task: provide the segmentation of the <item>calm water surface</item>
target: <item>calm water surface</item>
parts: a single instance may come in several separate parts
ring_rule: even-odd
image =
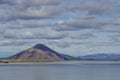
[[[56,62],[40,63],[35,62],[33,63],[0,63],[0,80],[120,80],[120,62],[114,62],[104,61],[106,62],[98,61],[72,61],[70,62]]]

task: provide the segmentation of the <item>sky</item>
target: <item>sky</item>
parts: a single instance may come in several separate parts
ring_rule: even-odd
[[[0,57],[3,57],[12,55],[22,51],[31,47],[37,44],[43,44],[51,48],[60,53],[65,54],[74,55],[74,56],[91,54],[96,53],[116,53],[120,54],[120,1],[118,0],[0,0]]]

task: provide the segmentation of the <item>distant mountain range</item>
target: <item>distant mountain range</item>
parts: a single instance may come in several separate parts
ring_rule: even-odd
[[[120,60],[120,54],[106,54],[100,53],[98,54],[94,54],[83,56],[79,56],[78,59],[81,60]]]
[[[59,61],[70,60],[74,60],[75,58],[71,56],[62,54],[60,54],[57,52],[51,49],[43,44],[38,44],[32,47],[17,54],[9,57],[6,59],[12,60],[16,60],[29,61],[27,60],[32,61],[40,61],[38,60],[45,61]]]

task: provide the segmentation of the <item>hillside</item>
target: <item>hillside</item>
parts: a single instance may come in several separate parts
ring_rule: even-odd
[[[22,61],[59,61],[70,60],[74,60],[75,58],[71,56],[60,54],[57,52],[42,44],[38,44],[32,47],[17,54],[9,57],[6,59],[10,60],[14,60],[13,61],[15,60]]]

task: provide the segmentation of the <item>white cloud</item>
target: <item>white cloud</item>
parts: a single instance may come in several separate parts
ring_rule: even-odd
[[[6,38],[17,38],[18,35],[13,31],[4,31],[6,32],[2,35]]]
[[[71,52],[70,51],[74,53],[81,52],[88,52],[86,53],[93,52],[97,52],[95,46],[99,45],[99,48],[111,46],[113,48],[108,48],[104,51],[108,52],[112,50],[109,49],[114,49],[113,51],[117,50],[115,48],[115,44],[119,49],[119,38],[117,38],[120,33],[119,27],[120,25],[120,19],[119,15],[120,15],[119,7],[119,3],[120,1],[116,0],[114,2],[114,4],[112,0],[28,0],[0,0],[0,41],[0,46],[15,46],[22,45],[24,46],[30,44],[30,45],[34,43],[46,43],[46,45],[53,45],[52,47],[60,51],[67,52]],[[103,36],[109,34],[114,36]],[[112,37],[113,42],[109,42]],[[116,40],[117,42],[118,43],[113,44]],[[91,47],[87,46],[91,44]],[[98,41],[103,41],[102,43]],[[100,33],[105,33],[103,34]]]

